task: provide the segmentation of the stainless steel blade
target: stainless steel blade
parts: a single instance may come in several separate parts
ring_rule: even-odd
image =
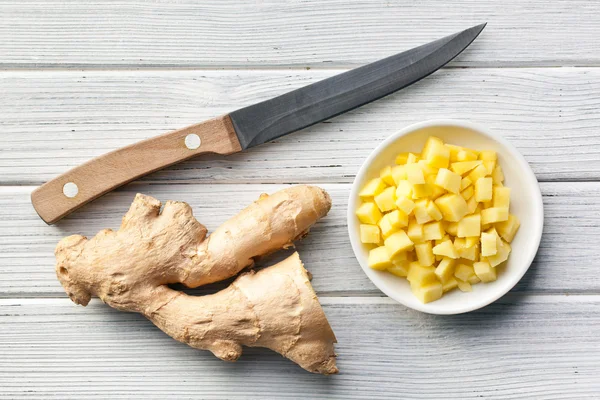
[[[309,85],[263,102],[240,109],[229,114],[243,150],[264,143],[330,118],[385,96],[416,82],[436,71],[461,53],[479,34],[487,24],[482,24],[412,49]]]

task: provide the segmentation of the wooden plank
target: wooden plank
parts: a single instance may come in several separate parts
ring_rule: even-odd
[[[309,374],[287,360],[265,349],[247,349],[238,362],[231,364],[219,360],[207,352],[195,350],[171,339],[139,315],[117,312],[95,300],[86,308],[76,306],[66,299],[20,299],[0,300],[0,391],[0,397],[17,398],[132,398],[209,398],[214,399],[273,398],[385,399],[412,398],[473,399],[477,398],[506,399],[536,398],[551,399],[573,399],[596,398],[600,388],[598,373],[600,316],[597,312],[600,302],[599,296],[540,296],[512,295],[482,310],[459,316],[432,316],[408,310],[385,299],[337,298],[322,298],[325,311],[338,339],[336,347],[340,375],[327,377]]]
[[[514,143],[529,161],[540,180],[600,180],[600,118],[595,111],[600,105],[600,68],[528,68],[522,69],[455,69],[441,71],[401,92],[303,131],[229,157],[205,156],[151,175],[145,180],[155,182],[236,183],[351,182],[360,165],[373,148],[390,134],[411,123],[433,118],[448,117],[471,120],[488,126]],[[164,132],[186,126],[271,97],[340,72],[336,70],[285,71],[281,70],[237,71],[70,71],[0,72],[0,87],[4,88],[0,101],[0,184],[40,184],[94,157],[109,151]]]
[[[457,0],[441,2],[433,0],[413,2],[317,0],[284,2],[273,0],[243,2],[233,1],[155,1],[131,0],[82,2],[58,0],[53,1],[13,0],[3,2],[0,32],[0,50],[3,68],[129,66],[143,67],[320,66],[342,66],[363,64],[487,21],[488,26],[481,37],[452,65],[458,66],[597,65],[600,59],[600,45],[594,37],[600,27],[600,3],[586,0],[560,1],[528,0],[507,0],[499,8],[496,3],[473,0]]]
[[[142,192],[156,197],[164,201],[168,199],[186,201],[193,207],[196,217],[211,231],[258,197],[261,192],[273,192],[285,185],[168,185],[130,184],[121,190],[112,193],[94,202],[63,220],[57,226],[48,226],[39,219],[29,202],[30,187],[0,187],[0,297],[66,296],[55,277],[53,250],[60,238],[75,233],[92,236],[104,228],[117,228],[136,192]],[[597,250],[600,234],[597,228],[600,223],[600,183],[543,183],[541,187],[544,196],[546,221],[540,251],[530,271],[514,290],[529,292],[562,293],[598,293],[600,286],[597,276],[600,257]],[[313,284],[319,295],[346,295],[379,296],[383,295],[371,283],[358,265],[350,246],[346,226],[346,207],[350,186],[346,184],[326,184],[321,186],[330,192],[333,202],[333,209],[326,218],[315,226],[310,235],[298,244],[298,249],[306,266],[314,276]],[[262,264],[269,265],[267,260]]]

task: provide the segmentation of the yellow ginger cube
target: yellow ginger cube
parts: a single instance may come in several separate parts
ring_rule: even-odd
[[[415,164],[405,164],[405,168],[407,179],[411,185],[424,184],[426,183],[425,180],[422,168],[419,164],[413,163]]]
[[[423,150],[422,154],[422,158],[430,165],[436,168],[447,168],[449,163],[450,155],[450,149],[444,145],[443,141],[437,138],[430,137],[427,142]]]
[[[389,219],[390,218],[386,218],[386,213],[381,219],[378,224],[379,228],[380,228],[383,239],[387,238],[390,235],[398,230],[398,228],[394,227]]]
[[[430,193],[429,197],[432,201],[443,195],[447,192],[446,191],[445,189],[435,184],[435,179],[436,181],[437,174],[435,175],[430,175],[426,176],[426,183],[429,187],[430,189]]]
[[[385,166],[380,172],[380,179],[381,179],[388,185],[392,186],[396,184],[393,178],[392,174],[392,170],[391,166]]]
[[[468,213],[468,209],[467,204],[463,197],[459,195],[455,194],[447,194],[435,200],[436,205],[437,205],[443,214],[444,220],[452,222],[457,222],[461,219]]]
[[[493,172],[496,166],[496,161],[486,160],[488,161],[483,161],[483,164],[486,168],[489,176],[490,175],[493,173]]]
[[[503,171],[500,165],[496,165],[492,174],[493,183],[496,185],[501,185],[504,181],[504,176]]]
[[[442,297],[443,293],[443,288],[441,282],[434,282],[424,286],[416,287],[411,285],[411,289],[414,295],[423,303],[428,303],[437,300]]]
[[[461,195],[465,200],[466,201],[470,200],[473,196],[475,191],[473,186],[469,186],[468,188],[464,190],[460,193]]]
[[[480,238],[479,236],[476,236],[472,237],[466,237],[465,240],[465,248],[470,248],[480,243]]]
[[[391,173],[393,181],[392,185],[398,185],[400,181],[406,180],[407,178],[406,170],[405,165],[398,165],[391,168]]]
[[[441,222],[437,221],[433,221],[435,222],[430,222],[423,225],[423,240],[438,240],[443,238],[445,233]]]
[[[374,178],[367,183],[359,193],[359,196],[363,198],[368,197],[373,197],[381,193],[386,187],[385,182],[380,178]]]
[[[433,220],[438,221],[442,220],[443,217],[441,212],[434,202],[432,201],[428,201],[426,207],[427,212]]]
[[[410,282],[411,286],[415,286],[417,287],[426,285],[433,282],[437,282],[437,278],[434,272],[435,268],[433,267],[423,266],[418,263],[420,262],[411,262],[409,265],[409,269],[407,279]]]
[[[478,179],[475,183],[475,197],[476,201],[481,202],[487,202],[492,200],[493,192],[493,181],[491,177],[484,177]]]
[[[405,263],[412,261],[412,260],[409,261],[409,254],[411,254],[411,252],[407,251],[396,254],[391,260],[394,265],[400,265],[407,264]]]
[[[454,276],[460,281],[467,282],[471,276],[475,275],[473,267],[469,265],[463,264],[462,263],[457,265],[455,269]]]
[[[410,199],[405,197],[397,197],[396,204],[397,208],[401,211],[405,213],[406,215],[410,215],[413,211],[415,207],[415,203]]]
[[[495,226],[498,233],[506,242],[511,243],[514,237],[520,226],[519,219],[515,216],[510,213],[506,221],[496,223]]]
[[[472,214],[476,212],[477,208],[479,203],[476,201],[474,196],[472,196],[467,202],[467,204],[468,214]]]
[[[482,161],[478,160],[476,161],[471,161],[455,162],[451,164],[450,165],[450,170],[460,175],[464,175],[475,168],[481,165],[482,165]],[[472,178],[470,180],[473,182]]]
[[[415,243],[423,241],[424,232],[422,224],[418,224],[414,218],[411,218],[409,222],[408,231],[407,229],[407,234],[411,240]]]
[[[385,270],[393,265],[389,256],[387,249],[383,246],[372,249],[369,251],[368,262],[369,267],[373,269],[380,270]]]
[[[426,199],[422,199],[415,202],[414,215],[416,219],[417,223],[422,224],[432,221],[433,219],[429,213],[428,214],[427,203],[430,201]]]
[[[378,244],[381,240],[379,227],[376,225],[364,224],[360,224],[360,234],[361,242],[364,243]]]
[[[481,231],[481,218],[480,214],[473,214],[463,217],[458,223],[458,227],[457,236],[461,238],[472,237],[476,237],[480,235]]]
[[[457,285],[460,291],[461,290],[463,292],[472,292],[472,287],[470,283],[468,282],[464,282],[457,279]]]
[[[498,222],[507,221],[509,213],[507,208],[491,207],[481,211],[481,221],[482,225],[490,224]]]
[[[511,189],[507,187],[497,186],[493,186],[493,207],[509,209],[510,203],[510,199]]]
[[[489,150],[482,150],[480,151],[479,152],[479,159],[485,161],[496,161],[497,159],[497,155],[495,151]]]
[[[392,186],[386,188],[380,193],[374,197],[374,200],[380,210],[383,212],[389,211],[395,209],[396,193],[396,188]]]
[[[403,198],[401,197],[410,198],[412,197],[412,185],[406,180],[402,180],[398,182],[397,181],[396,196],[398,198]]]
[[[458,254],[452,242],[450,241],[445,241],[441,243],[432,248],[434,255],[438,255],[448,257],[453,259],[457,259],[458,258]]]
[[[412,153],[409,153],[407,157],[407,162],[405,163],[410,164],[416,163],[418,162],[420,158],[416,154]]]
[[[496,245],[498,241],[498,236],[495,230],[489,230],[489,231],[481,233],[481,255],[484,257],[492,256],[497,253],[497,249]]]
[[[399,210],[395,210],[383,216],[383,218],[388,218],[393,227],[397,228],[406,227],[408,226],[408,215],[403,212]]]
[[[471,150],[465,149],[461,149],[457,154],[457,160],[460,162],[474,161],[478,159],[478,157],[477,153]]]
[[[459,250],[457,250],[459,257],[467,260],[474,261],[478,259],[479,257],[479,247],[480,246],[476,245],[468,248],[465,246]]]
[[[385,239],[384,243],[386,247],[391,258],[404,251],[411,250],[413,249],[413,243],[411,240],[403,230],[401,230],[391,234],[390,236]]]
[[[505,261],[506,261],[511,251],[511,248],[509,244],[501,239],[499,239],[496,245],[497,249],[497,253],[495,255],[486,257],[488,261],[492,267],[495,267]]]
[[[382,214],[376,204],[372,202],[365,202],[358,207],[356,214],[361,222],[365,224],[369,224],[373,225],[377,224],[382,217]]]
[[[432,193],[432,189],[430,185],[426,183],[422,184],[416,184],[412,185],[412,199],[419,199],[426,198],[430,197]]]
[[[419,264],[423,266],[429,266],[433,265],[435,261],[435,257],[432,251],[431,241],[425,241],[427,242],[419,243],[414,245],[415,250]]]
[[[460,256],[460,251],[465,248],[466,248],[466,240],[465,238],[455,237],[453,243],[454,247],[457,251]]]
[[[449,149],[450,153],[450,162],[453,163],[458,161],[457,157],[459,150],[460,152],[463,148],[462,147],[450,144],[445,144],[445,146]]]
[[[452,275],[445,283],[444,282],[442,287],[443,289],[444,294],[445,293],[451,290],[456,288],[458,285],[458,281]]]
[[[457,236],[458,230],[458,222],[444,222],[444,230],[449,234],[453,236]]]
[[[486,283],[494,281],[497,279],[496,269],[489,264],[489,262],[484,261],[480,262],[477,262],[473,264],[474,271],[476,275],[482,282]]]
[[[461,179],[461,183],[460,190],[462,191],[472,185],[472,181],[467,177]]]
[[[487,176],[488,174],[487,168],[482,164],[480,164],[472,170],[471,171],[468,175],[469,179],[470,179],[474,182],[477,182],[478,179]]]
[[[408,159],[409,153],[405,152],[406,153],[401,153],[396,156],[395,160],[395,164],[399,165],[403,165],[406,164]]]
[[[443,257],[443,258],[438,265],[434,271],[439,280],[443,283],[446,283],[449,279],[453,277],[454,274],[455,260],[447,257]]]
[[[438,172],[438,168],[430,165],[426,160],[420,160],[416,163],[422,168],[425,178],[426,177],[430,175],[436,176]]]
[[[456,194],[460,192],[460,188],[462,179],[461,175],[460,175],[445,168],[440,168],[438,172],[435,180],[435,184],[443,188],[448,191]]]
[[[399,265],[394,264],[393,266],[387,268],[387,271],[393,274],[394,275],[401,277],[406,277],[408,273],[408,263],[404,263]]]

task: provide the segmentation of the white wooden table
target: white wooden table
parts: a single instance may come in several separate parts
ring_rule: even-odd
[[[306,398],[520,398],[567,399],[600,398],[600,112],[600,2],[583,0],[434,1],[329,1],[129,0],[107,1],[2,0],[0,12],[0,398]],[[297,182],[319,184],[332,194],[334,209],[298,247],[338,340],[339,376],[314,376],[268,350],[250,349],[233,365],[172,340],[140,316],[115,311],[95,300],[86,309],[72,304],[55,278],[53,250],[60,237],[76,233],[92,235],[101,228],[116,227],[136,192],[191,203],[198,219],[211,230],[263,193]],[[347,236],[344,217],[349,186],[362,160],[386,136],[407,124],[435,117],[466,118],[488,126],[515,143],[534,169],[544,194],[546,218],[543,241],[533,267],[511,293],[487,308],[464,315],[441,317],[413,312],[385,298],[369,281],[354,259]],[[485,21],[490,23],[478,40],[446,68],[406,90],[281,140],[229,157],[202,157],[153,174],[104,197],[54,226],[46,226],[30,207],[29,194],[37,185],[97,155],[147,137],[198,122]]]

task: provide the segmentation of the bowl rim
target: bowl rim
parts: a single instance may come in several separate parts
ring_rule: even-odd
[[[429,314],[446,315],[462,314],[482,308],[496,301],[512,290],[529,269],[538,251],[541,241],[544,223],[544,212],[543,201],[539,183],[529,164],[520,152],[506,139],[480,124],[458,119],[443,118],[428,120],[411,124],[389,136],[372,150],[359,169],[352,184],[348,201],[347,218],[348,233],[354,254],[362,269],[373,284],[387,296],[406,307]],[[352,232],[351,226],[356,226],[354,205],[357,201],[358,191],[357,186],[359,181],[363,180],[369,167],[377,156],[386,148],[400,138],[420,129],[433,127],[435,126],[454,126],[469,129],[485,136],[497,142],[508,150],[523,172],[522,177],[533,191],[533,195],[529,200],[535,203],[533,208],[536,215],[536,220],[540,221],[539,226],[534,227],[534,232],[529,241],[529,247],[522,269],[513,274],[509,275],[509,280],[504,284],[505,290],[499,290],[494,296],[485,297],[480,301],[450,310],[446,309],[435,309],[435,302],[424,304],[407,304],[397,297],[393,291],[385,289],[378,283],[380,279],[373,270],[362,262],[359,256],[362,245],[356,232]]]

